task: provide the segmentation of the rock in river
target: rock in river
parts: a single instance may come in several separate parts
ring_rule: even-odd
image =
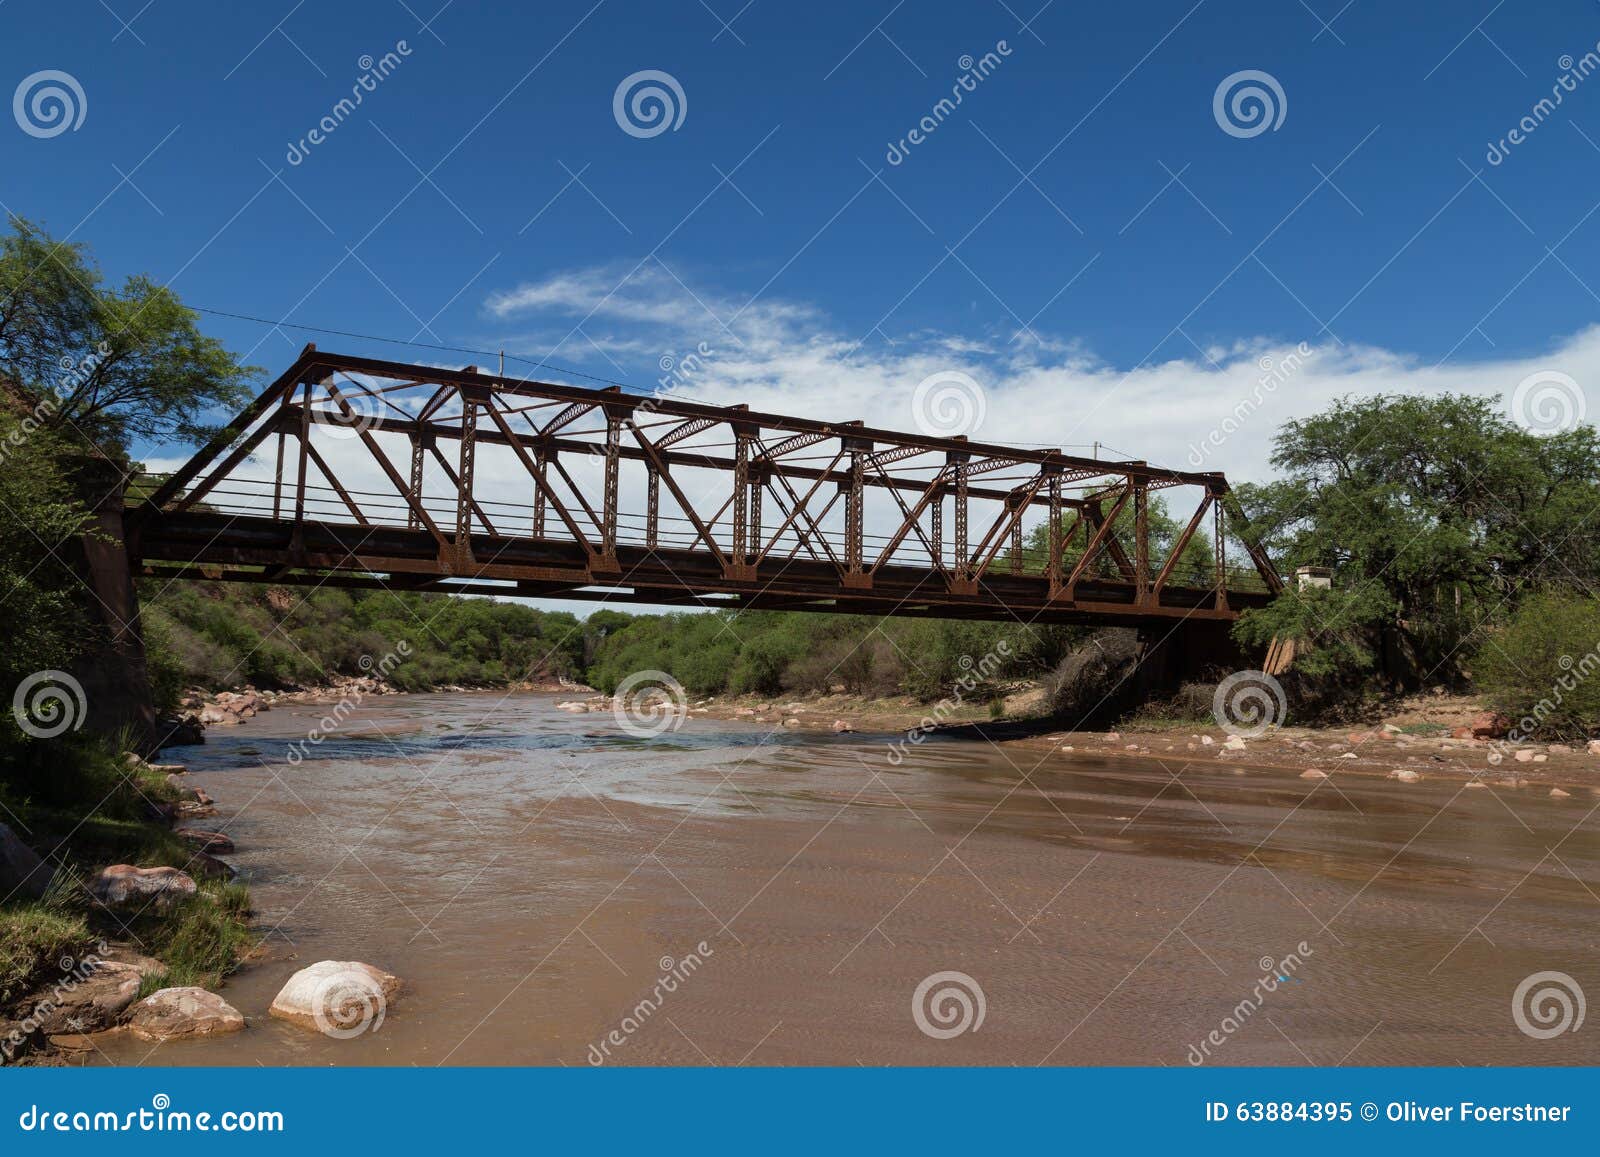
[[[174,834],[188,842],[192,846],[203,852],[225,854],[233,852],[235,848],[234,842],[224,833],[185,827],[176,829]]]
[[[246,1027],[243,1016],[219,996],[199,987],[180,987],[159,990],[133,1007],[128,1021],[132,1032],[143,1039],[157,1041],[191,1038],[235,1032]]]
[[[169,905],[196,893],[197,887],[194,880],[184,872],[171,867],[139,868],[124,863],[104,868],[88,881],[89,893],[104,904],[115,906],[132,903],[144,903],[152,900],[161,905]]]
[[[389,1002],[397,997],[402,987],[401,979],[367,964],[359,962],[324,960],[294,973],[270,1005],[269,1014],[299,1026],[337,1038],[348,1038],[381,1027]]]

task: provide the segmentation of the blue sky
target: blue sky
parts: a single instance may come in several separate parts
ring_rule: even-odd
[[[1364,0],[1073,5],[1062,0],[780,5],[775,0],[491,6],[426,0],[216,5],[164,0],[9,0],[0,7],[0,78],[8,92],[42,69],[68,72],[84,93],[81,126],[43,137],[0,119],[0,203],[92,246],[110,275],[148,270],[196,307],[448,346],[500,349],[649,389],[661,358],[708,344],[710,370],[680,391],[906,426],[905,399],[918,380],[946,366],[970,373],[989,392],[986,435],[1077,446],[1098,438],[1151,461],[1178,458],[1253,382],[1258,357],[1305,342],[1320,355],[1211,468],[1260,475],[1274,425],[1345,390],[1508,389],[1530,373],[1559,368],[1587,388],[1600,351],[1588,330],[1599,307],[1600,76],[1581,81],[1496,165],[1485,156],[1600,40],[1600,8],[1591,2],[1386,4]],[[301,344],[459,364],[472,358],[206,316],[205,328],[270,371],[289,363]],[[1251,137],[1224,132],[1212,109],[1219,82],[1243,69],[1269,73],[1283,93],[1281,124]],[[682,91],[681,124],[651,137],[624,132],[612,109],[619,82],[644,69],[668,73]],[[385,52],[399,61],[296,165],[286,157]],[[885,156],[989,52],[997,62],[897,165]]]

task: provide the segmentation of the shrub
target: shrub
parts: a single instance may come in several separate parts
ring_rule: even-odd
[[[1046,681],[1045,700],[1051,712],[1073,727],[1093,726],[1098,720],[1116,718],[1131,701],[1136,690],[1132,676],[1138,664],[1139,646],[1137,632],[1130,629],[1109,629],[1098,632],[1068,655]]]
[[[1472,670],[1478,684],[1495,707],[1513,718],[1517,732],[1526,737],[1579,738],[1600,727],[1600,599],[1570,594],[1540,593],[1525,600],[1505,627],[1490,634],[1477,652]]]

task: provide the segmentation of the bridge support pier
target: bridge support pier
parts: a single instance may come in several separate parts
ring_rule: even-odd
[[[92,732],[109,736],[129,728],[134,748],[146,754],[153,754],[158,739],[155,708],[149,679],[138,598],[134,583],[132,560],[127,542],[124,514],[125,477],[113,462],[91,457],[76,471],[75,484],[91,512],[90,531],[79,538],[76,551],[83,563],[81,575],[90,593],[86,598],[90,620],[95,626],[95,641],[73,664],[70,672],[83,688],[86,708],[85,727]]]
[[[1212,679],[1256,665],[1230,635],[1231,623],[1212,620],[1190,620],[1177,625],[1146,628],[1140,631],[1142,658],[1135,678],[1140,701],[1170,698],[1186,683]]]

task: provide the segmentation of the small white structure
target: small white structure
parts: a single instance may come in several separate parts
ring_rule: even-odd
[[[1297,588],[1301,590],[1312,589],[1331,589],[1333,573],[1332,568],[1321,566],[1300,566],[1295,573]]]

